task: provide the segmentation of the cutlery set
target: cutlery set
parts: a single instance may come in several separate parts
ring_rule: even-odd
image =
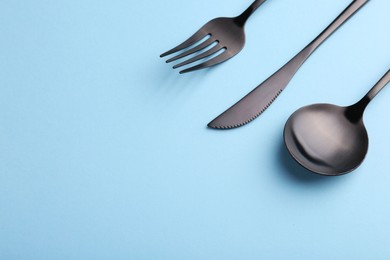
[[[295,112],[287,121],[284,132],[284,138],[287,149],[295,160],[308,170],[322,175],[333,176],[347,173],[357,168],[363,161],[368,149],[368,137],[364,126],[362,117],[365,108],[368,104],[381,89],[390,82],[390,69],[362,100],[349,107],[341,107],[328,104],[321,104],[304,107]],[[354,0],[329,26],[287,63],[243,98],[208,124],[209,128],[220,129],[231,129],[240,127],[254,120],[266,110],[281,93],[299,69],[317,48],[362,7],[370,0]],[[203,26],[193,35],[181,44],[160,56],[164,57],[178,52],[182,52],[166,61],[168,63],[184,58],[190,55],[194,56],[174,66],[174,69],[205,59],[207,60],[199,64],[183,70],[179,73],[185,73],[209,67],[223,62],[233,57],[243,49],[245,42],[244,25],[249,18],[266,0],[256,0],[239,16],[231,18],[215,18]]]

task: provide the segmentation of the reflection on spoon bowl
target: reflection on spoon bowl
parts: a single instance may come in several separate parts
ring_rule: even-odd
[[[356,122],[352,122],[345,116],[347,108],[326,104],[318,104],[298,109],[289,119],[285,128],[285,143],[291,155],[303,166],[309,170],[324,175],[337,175],[347,173],[357,168],[364,159],[368,149],[368,136],[362,120]]]
[[[363,118],[364,110],[370,102],[390,81],[390,69],[385,75],[360,101],[353,105],[348,107],[342,107],[329,104],[317,104],[301,108],[294,113],[288,120],[285,126],[284,133],[284,138],[286,146],[293,158],[304,167],[313,172],[323,175],[333,176],[340,175],[350,172],[357,168],[363,161],[367,153],[369,144],[369,140],[367,132],[363,122]]]

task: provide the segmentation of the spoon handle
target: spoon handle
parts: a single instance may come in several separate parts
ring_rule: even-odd
[[[346,115],[351,121],[352,122],[357,122],[361,119],[366,108],[373,98],[390,82],[390,70],[387,71],[387,72],[363,98],[353,105],[347,108]]]
[[[370,102],[390,81],[390,70],[387,71],[387,72],[378,82],[366,95],[366,97],[368,100],[368,102]]]

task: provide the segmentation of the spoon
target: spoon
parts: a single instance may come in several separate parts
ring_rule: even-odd
[[[370,102],[390,81],[390,69],[382,78],[360,101],[353,105],[346,107],[342,107],[329,104],[315,104],[301,108],[291,115],[285,126],[284,133],[285,144],[290,154],[297,162],[310,171],[323,175],[334,176],[345,174],[354,170],[363,162],[368,150],[369,141],[368,136],[363,120],[364,110]]]

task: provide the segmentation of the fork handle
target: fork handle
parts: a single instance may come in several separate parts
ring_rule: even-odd
[[[243,27],[250,16],[267,0],[257,0],[253,2],[241,15],[237,16],[235,20],[237,24]]]

